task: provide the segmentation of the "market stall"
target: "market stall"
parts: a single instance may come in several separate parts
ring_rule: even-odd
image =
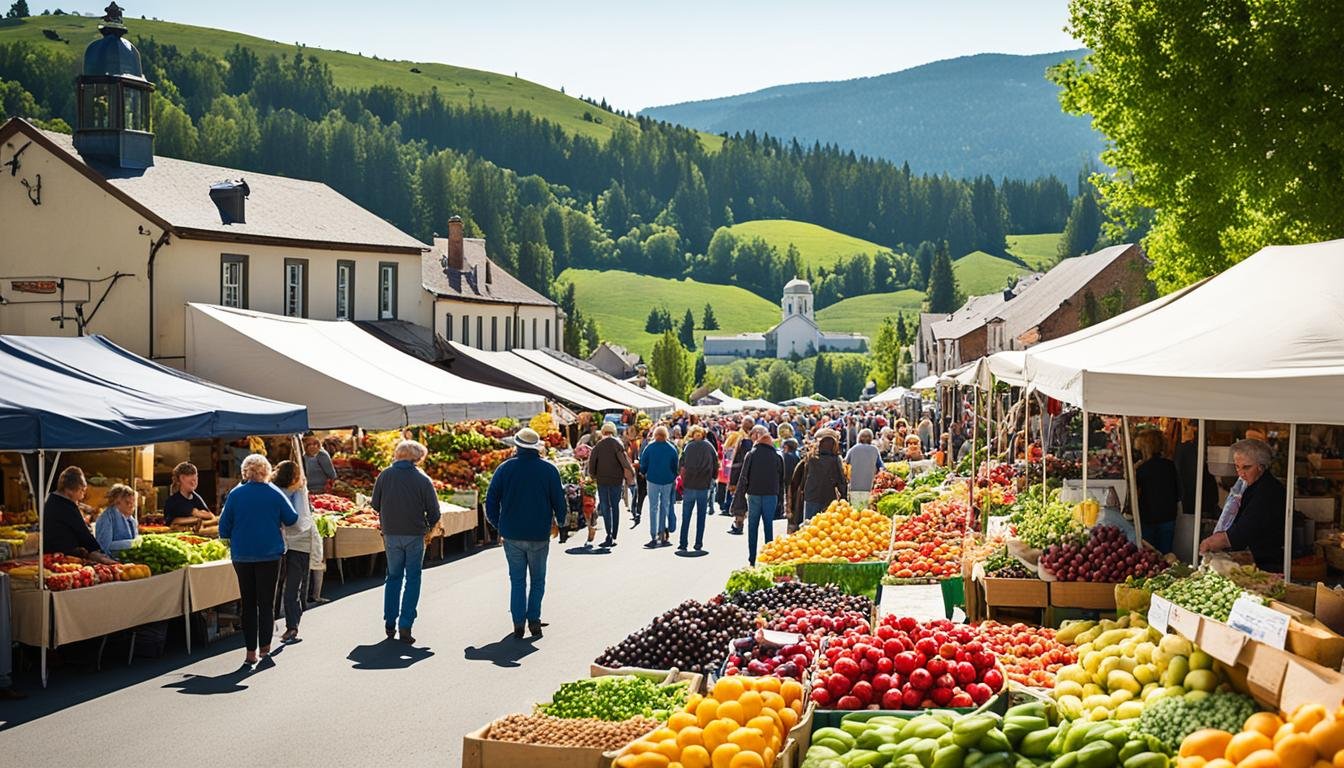
[[[611,401],[623,404],[627,408],[657,416],[670,412],[673,408],[669,401],[661,397],[655,397],[623,382],[584,369],[561,360],[544,350],[514,349],[512,354],[549,371],[592,393]]]
[[[0,336],[0,391],[7,393],[0,407],[0,449],[30,455],[22,464],[37,510],[40,530],[47,493],[54,482],[54,469],[61,452],[116,448],[193,438],[300,432],[307,428],[307,409],[224,388],[137,357],[101,337],[64,338]],[[128,567],[59,562],[40,550],[36,560],[8,567],[15,590],[16,635],[41,646],[44,685],[47,648],[183,613],[187,606],[185,576],[181,571],[150,579]],[[42,619],[37,632],[25,624],[35,617]],[[25,567],[33,569],[31,578],[22,576]]]
[[[622,411],[628,406],[589,391],[565,378],[510,352],[486,351],[455,342],[448,342],[455,357],[448,365],[448,371],[464,378],[492,385],[541,395],[578,409],[601,412]]]

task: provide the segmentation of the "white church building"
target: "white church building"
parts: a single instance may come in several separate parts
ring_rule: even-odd
[[[867,352],[869,341],[867,337],[856,333],[823,332],[815,322],[812,291],[808,281],[796,278],[785,284],[781,301],[782,320],[764,333],[744,333],[728,336],[704,336],[702,347],[706,365],[725,364],[741,358],[774,358],[787,359],[793,356],[806,357],[823,352]]]

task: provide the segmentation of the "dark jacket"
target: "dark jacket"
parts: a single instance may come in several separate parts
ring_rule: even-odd
[[[737,495],[742,496],[775,496],[782,507],[785,484],[782,455],[769,443],[756,443],[747,454],[740,474]]]
[[[781,453],[784,463],[784,476],[786,480],[790,485],[796,469],[801,460],[800,454],[796,451],[783,451]]]
[[[689,490],[709,489],[713,484],[718,468],[718,455],[712,444],[707,439],[697,439],[687,443],[680,457],[680,472],[683,482],[683,488]]]
[[[598,485],[611,486],[622,486],[626,481],[627,474],[633,478],[634,472],[626,447],[619,437],[611,435],[600,439],[593,447],[588,460],[587,473]]]
[[[299,519],[287,496],[274,485],[264,482],[246,482],[230,490],[222,509],[218,527],[220,539],[229,539],[231,558],[234,562],[260,562],[277,560],[284,555],[286,548],[281,526],[295,524]]]
[[[841,460],[837,453],[831,452],[830,447],[834,442],[829,440],[819,450],[803,461],[802,499],[807,502],[826,505],[838,498],[847,498],[848,489]]]
[[[1283,567],[1284,543],[1284,521],[1286,498],[1286,487],[1266,470],[1257,481],[1244,490],[1236,518],[1226,532],[1232,550],[1250,550],[1259,569],[1275,573]]]
[[[1162,456],[1155,456],[1140,463],[1135,470],[1135,481],[1138,492],[1138,504],[1141,522],[1145,525],[1169,523],[1175,520],[1181,492],[1179,477],[1174,462]]]
[[[495,470],[488,489],[485,503],[487,519],[503,539],[523,541],[548,541],[553,523],[556,527],[565,525],[567,514],[566,500],[557,468],[534,451],[520,448],[513,458],[506,461]]]
[[[410,460],[399,460],[381,472],[374,483],[371,505],[380,514],[382,534],[387,535],[424,535],[439,521],[440,515],[439,501],[431,479],[417,468]]]
[[[65,496],[54,493],[47,497],[44,507],[42,525],[42,536],[44,551],[50,553],[75,554],[79,548],[92,552],[101,551],[101,547],[89,529],[76,503]]]
[[[1198,469],[1197,442],[1193,440],[1178,444],[1173,457],[1181,482],[1181,512],[1192,516],[1195,512],[1195,500]],[[1218,494],[1216,480],[1206,469],[1204,474],[1202,516],[1207,519],[1217,519],[1221,510],[1217,498]]]

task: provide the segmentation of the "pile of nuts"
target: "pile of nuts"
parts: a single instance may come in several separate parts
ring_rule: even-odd
[[[614,750],[619,749],[660,726],[660,722],[640,716],[618,722],[603,721],[593,718],[571,719],[536,714],[530,715],[512,714],[493,723],[484,737],[493,740],[559,746]]]

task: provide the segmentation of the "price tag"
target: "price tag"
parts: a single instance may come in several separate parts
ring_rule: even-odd
[[[1289,616],[1262,605],[1255,599],[1243,595],[1236,600],[1231,611],[1228,624],[1245,633],[1253,639],[1279,649],[1284,648],[1289,622]]]
[[[1196,638],[1199,629],[1200,615],[1187,610],[1176,604],[1170,604],[1168,619],[1168,629],[1192,640]]]
[[[879,617],[890,615],[901,617],[911,617],[921,621],[929,621],[946,618],[943,603],[942,587],[936,583],[931,584],[897,585],[882,585],[882,592],[879,607]]]
[[[765,645],[780,647],[799,643],[803,641],[803,636],[795,633],[765,629],[761,629],[759,635],[759,640]]]
[[[1167,634],[1169,616],[1172,606],[1171,602],[1154,594],[1151,598],[1147,618],[1148,624],[1163,634]]]
[[[992,516],[988,518],[987,537],[991,539],[1007,537],[1011,533],[1010,516]]]
[[[1202,624],[1199,640],[1199,646],[1213,658],[1230,666],[1236,665],[1243,649],[1249,638],[1241,632],[1227,625],[1212,619],[1205,619]]]

